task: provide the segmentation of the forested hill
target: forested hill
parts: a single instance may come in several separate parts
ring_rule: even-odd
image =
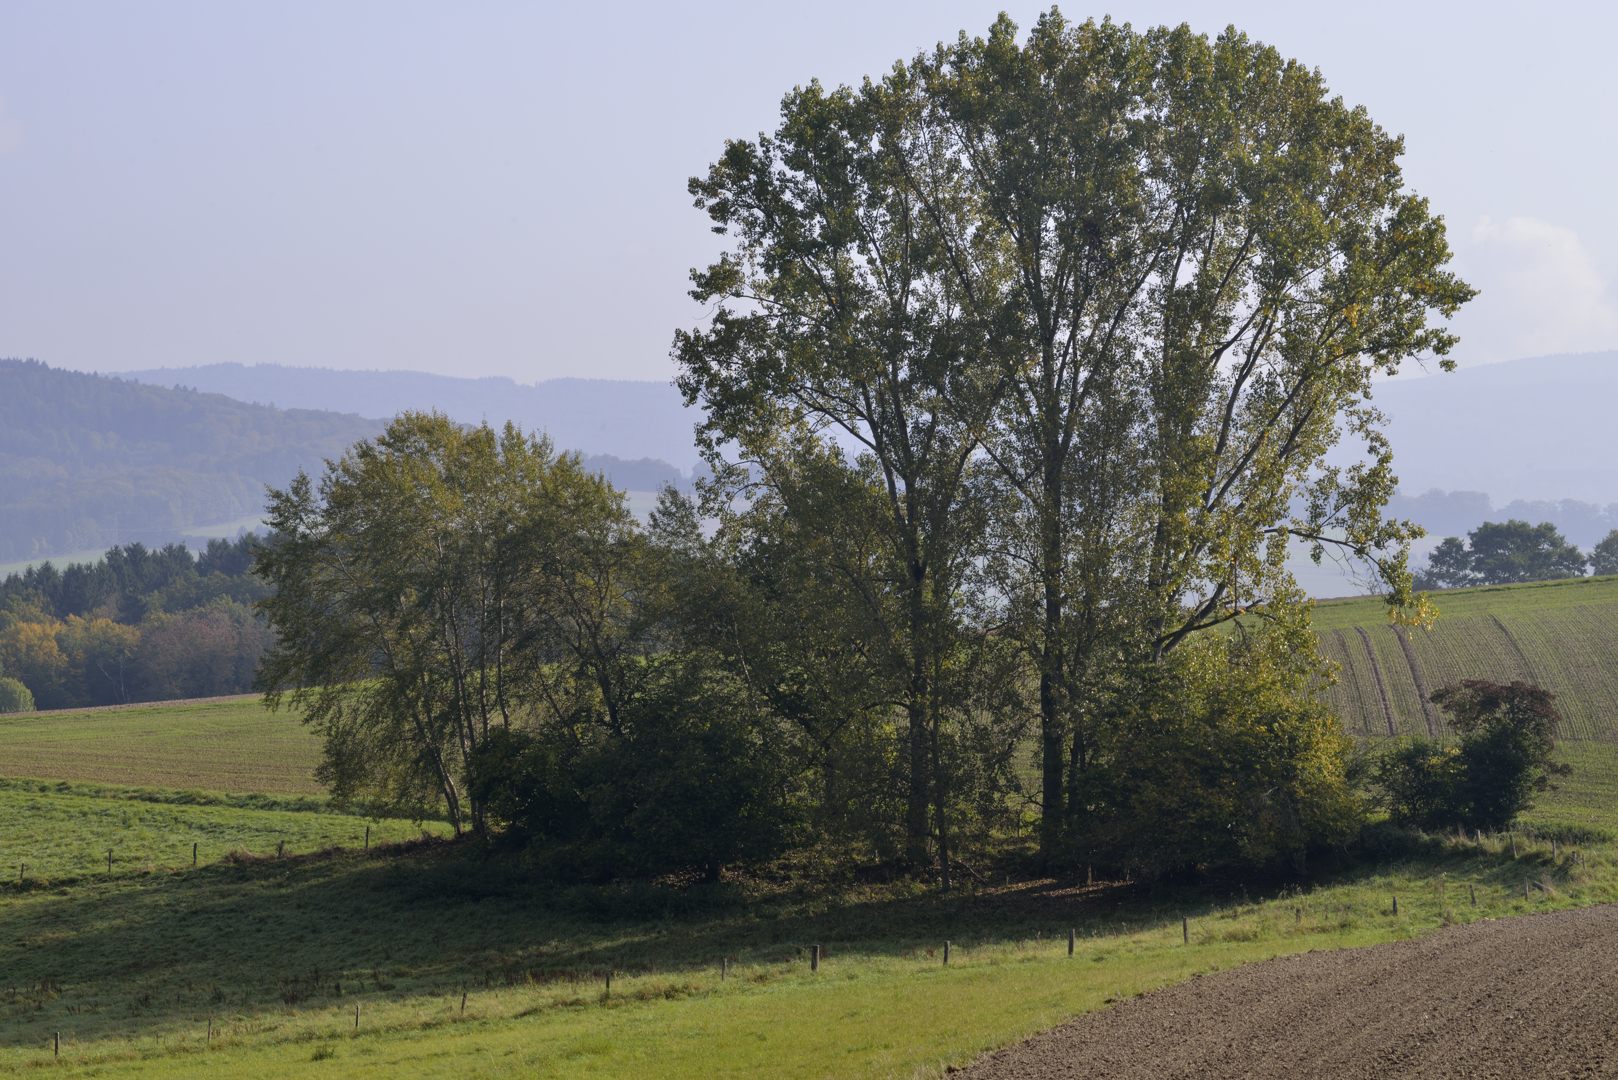
[[[247,404],[219,395],[156,387],[110,377],[54,369],[35,361],[0,360],[0,561],[14,561],[133,542],[163,543],[194,527],[252,517],[263,509],[265,484],[285,484],[300,467],[313,467],[381,427],[377,422],[352,415]]]
[[[263,512],[266,485],[284,485],[302,467],[316,472],[323,461],[381,430],[385,421],[349,413],[244,402],[222,394],[55,369],[39,362],[0,359],[0,564],[88,552],[137,541],[154,547],[177,540],[197,527],[245,521]],[[583,464],[625,490],[646,492],[686,481],[683,472],[661,460],[632,460],[586,452]],[[390,418],[399,409],[439,410],[471,423],[482,418],[458,416],[430,396],[402,403],[369,399],[356,392],[347,406]],[[581,448],[552,432],[557,449]],[[488,416],[497,425],[507,417]]]
[[[496,427],[510,419],[526,430],[546,432],[556,445],[590,454],[615,455],[621,459],[660,459],[689,472],[698,461],[693,438],[694,417],[684,408],[679,393],[669,382],[567,378],[525,384],[506,378],[466,378],[407,371],[361,371],[230,363],[129,372],[129,377],[157,385],[177,385],[226,395],[240,400],[290,407],[348,410],[386,419],[402,411],[434,408],[463,423],[488,422]],[[619,486],[645,490],[645,484],[619,479]]]

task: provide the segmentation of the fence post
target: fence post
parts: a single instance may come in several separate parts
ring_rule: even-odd
[[[1393,915],[1397,916],[1399,912],[1398,900],[1396,893],[1392,897],[1392,911]]]
[[[111,874],[113,858],[113,849],[108,849],[107,854],[107,870],[109,874]]]
[[[943,946],[943,965],[948,966],[950,959],[951,943],[946,939]]]
[[[1070,957],[1074,956],[1076,944],[1076,929],[1071,928],[1068,930],[1067,949],[1067,955]]]
[[[197,866],[198,860],[198,842],[193,842],[193,856],[192,865],[194,869]]]
[[[811,972],[817,972],[820,965],[821,947],[818,943],[811,946],[811,953],[810,957],[811,963]]]
[[[1183,944],[1188,944],[1189,940],[1188,917],[1182,915],[1182,940]]]

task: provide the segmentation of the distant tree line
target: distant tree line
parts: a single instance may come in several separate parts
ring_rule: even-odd
[[[0,696],[0,709],[75,707],[247,692],[253,688],[257,665],[273,637],[266,621],[251,608],[267,591],[251,573],[257,539],[247,535],[234,540],[214,539],[197,555],[178,543],[153,550],[137,543],[110,549],[100,561],[57,567],[48,562],[0,580],[0,675],[26,689],[28,698]]]
[[[1381,513],[1395,487],[1390,453],[1367,399],[1377,377],[1415,355],[1445,356],[1456,339],[1437,324],[1473,295],[1452,273],[1442,221],[1401,185],[1398,141],[1330,95],[1319,75],[1232,30],[1219,37],[1065,20],[1051,11],[1022,43],[1004,17],[981,39],[960,38],[857,88],[793,90],[774,134],[734,143],[690,189],[728,249],[692,279],[706,322],[677,336],[673,353],[709,470],[698,502],[671,490],[642,527],[612,487],[539,439],[414,413],[272,496],[268,519],[280,540],[259,558],[277,639],[263,669],[270,703],[294,703],[325,737],[323,775],[341,796],[444,807],[458,829],[500,837],[582,873],[701,871],[804,846],[861,853],[951,882],[995,836],[1030,827],[1044,865],[1102,864],[1140,874],[1300,860],[1358,827],[1345,735],[1314,694],[1324,673],[1286,557],[1291,541],[1371,560],[1403,618],[1426,618],[1405,561],[1413,531]],[[1346,435],[1370,447],[1357,465],[1329,465],[1327,453]]]
[[[1618,528],[1618,503],[1603,505],[1571,499],[1515,500],[1496,506],[1486,493],[1474,491],[1449,491],[1435,489],[1419,494],[1398,493],[1390,499],[1387,510],[1390,516],[1410,519],[1423,526],[1431,536],[1461,536],[1482,522],[1516,520],[1551,523],[1564,537],[1581,546],[1592,546]]]
[[[1416,576],[1419,588],[1444,589],[1562,579],[1583,576],[1587,570],[1596,575],[1618,574],[1618,529],[1612,530],[1586,555],[1549,521],[1534,525],[1515,519],[1502,522],[1484,522],[1465,537],[1447,537],[1433,550],[1424,569]]]

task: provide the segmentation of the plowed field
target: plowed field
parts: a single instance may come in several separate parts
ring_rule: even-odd
[[[1355,1080],[1390,1077],[1458,1078],[1606,1077],[1618,1074],[1618,907],[1607,906],[1469,924],[1413,941],[1288,957],[1208,976],[1115,1005],[984,1057],[960,1074],[974,1080],[1156,1080],[1248,1078]]]

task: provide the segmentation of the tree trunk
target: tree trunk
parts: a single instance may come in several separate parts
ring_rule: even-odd
[[[928,844],[929,838],[928,817],[931,789],[929,778],[929,744],[924,701],[913,699],[908,703],[909,785],[907,794],[905,862],[912,868],[924,867],[929,862]]]
[[[1063,626],[1061,504],[1060,475],[1053,464],[1048,463],[1045,479],[1045,502],[1041,541],[1041,552],[1044,606],[1040,666],[1041,816],[1039,846],[1040,863],[1047,868],[1057,859],[1063,841],[1066,808],[1064,777],[1066,764],[1062,674]]]

